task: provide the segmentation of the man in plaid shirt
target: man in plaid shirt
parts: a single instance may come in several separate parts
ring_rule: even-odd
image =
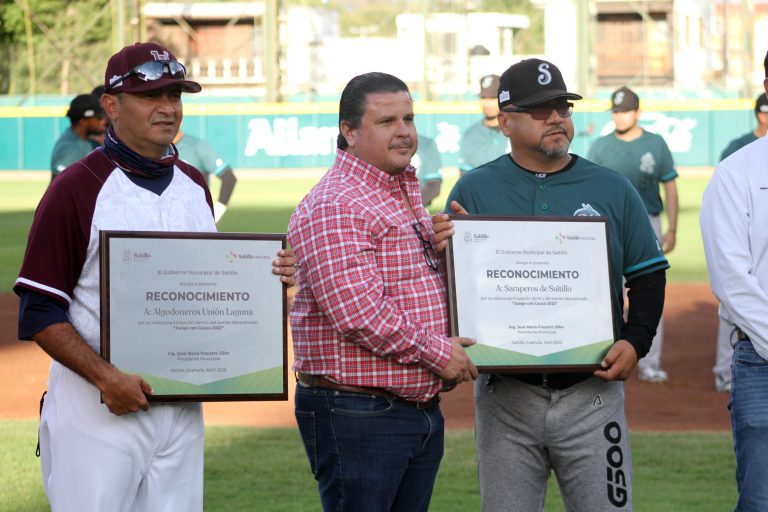
[[[449,326],[443,261],[435,253],[429,213],[422,207],[418,181],[410,162],[417,148],[412,99],[405,82],[385,73],[370,73],[353,78],[345,88],[340,99],[338,150],[335,163],[295,210],[288,228],[288,238],[297,255],[299,289],[290,312],[297,378],[295,413],[313,473],[318,483],[324,510],[377,511],[427,511],[443,450],[443,422],[438,393],[477,376],[477,371],[462,348],[474,340],[447,336]]]

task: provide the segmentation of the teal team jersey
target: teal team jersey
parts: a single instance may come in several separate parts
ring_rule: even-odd
[[[459,170],[466,171],[473,169],[493,160],[500,156],[510,151],[508,138],[503,134],[499,128],[490,128],[486,126],[481,121],[472,125],[463,133],[459,143],[460,147],[460,153]]]
[[[50,169],[54,177],[75,162],[86,156],[98,146],[94,141],[81,139],[70,127],[65,130],[56,142],[51,155]]]
[[[420,135],[418,137],[418,148],[411,163],[417,170],[416,175],[420,183],[431,181],[442,180],[442,176],[440,170],[442,166],[442,160],[435,141],[431,138]]]
[[[220,176],[225,170],[230,169],[229,164],[224,161],[210,144],[198,138],[185,133],[183,137],[175,144],[179,154],[179,158],[183,160],[201,171],[205,176],[207,181],[210,175]]]
[[[632,141],[622,141],[613,134],[607,135],[596,140],[592,145],[588,153],[588,159],[598,164],[618,172],[626,177],[638,191],[649,214],[658,216],[664,208],[659,191],[659,184],[673,180],[679,175],[676,171],[671,153],[664,139],[658,135],[644,130],[642,136]]]
[[[722,161],[733,153],[745,146],[757,140],[759,138],[752,132],[750,132],[738,138],[731,141],[728,145],[723,151],[720,156],[720,160]]]
[[[567,169],[553,174],[535,174],[518,167],[507,154],[462,176],[449,194],[446,212],[451,201],[456,200],[471,214],[526,216],[598,216],[607,217],[615,327],[619,329],[623,324],[622,316],[623,308],[622,275],[629,281],[638,276],[670,267],[649,221],[640,197],[626,178],[613,171],[576,156]]]

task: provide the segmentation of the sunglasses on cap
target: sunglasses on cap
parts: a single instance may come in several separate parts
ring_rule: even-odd
[[[506,112],[521,113],[529,113],[534,120],[545,120],[549,118],[553,110],[556,111],[561,118],[568,118],[572,116],[573,110],[573,104],[569,102],[554,102],[552,103],[547,103],[531,106],[533,107],[516,107],[512,106],[501,109]]]
[[[153,61],[145,62],[136,66],[126,73],[121,76],[112,78],[107,88],[105,88],[105,92],[109,91],[129,77],[134,76],[145,82],[158,80],[162,77],[166,69],[173,79],[182,80],[186,78],[186,68],[180,63],[176,61]]]

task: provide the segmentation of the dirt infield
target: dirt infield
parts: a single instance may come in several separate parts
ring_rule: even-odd
[[[730,429],[727,408],[727,395],[714,392],[712,369],[714,362],[716,328],[716,303],[707,284],[672,284],[668,286],[665,311],[666,335],[662,358],[663,365],[670,375],[669,382],[659,385],[644,383],[633,376],[626,382],[626,409],[630,427],[634,430],[657,431],[695,430],[722,431]],[[16,341],[16,327],[18,300],[14,295],[0,295],[0,386],[5,390],[0,408],[0,419],[29,419],[37,417],[39,398],[45,388],[50,359],[36,344]],[[206,424],[232,424],[266,426],[295,426],[291,400],[284,402],[205,403]],[[442,406],[448,428],[472,428],[474,417],[471,386],[465,384],[452,392],[444,394]]]

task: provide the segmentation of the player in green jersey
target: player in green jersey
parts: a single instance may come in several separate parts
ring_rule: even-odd
[[[237,180],[232,167],[224,161],[212,146],[203,140],[185,133],[180,129],[174,141],[180,158],[198,169],[204,174],[207,184],[212,174],[221,180],[218,200],[214,204],[214,218],[217,225],[226,210]]]
[[[509,144],[507,139],[501,131],[498,125],[498,106],[496,96],[498,90],[499,80],[499,75],[486,75],[480,79],[480,101],[483,113],[483,119],[473,124],[463,133],[459,142],[460,156],[459,169],[462,174],[496,158],[509,150]]]
[[[419,181],[423,207],[429,206],[432,202],[440,193],[442,182],[442,176],[441,172],[442,164],[442,160],[436,143],[434,139],[418,134],[418,148],[416,153],[412,159],[411,163],[416,169],[416,176]]]
[[[71,102],[66,114],[70,121],[70,127],[65,130],[56,142],[52,151],[50,164],[51,176],[51,182],[62,172],[72,164],[89,154],[99,145],[91,140],[91,136],[102,136],[106,129],[105,116],[98,97],[90,94],[82,94],[75,97]]]
[[[482,375],[475,383],[476,433],[482,511],[487,512],[518,510],[542,511],[550,472],[554,469],[567,510],[599,512],[632,510],[632,467],[624,407],[623,382],[648,350],[664,306],[665,269],[669,266],[650,224],[641,199],[626,177],[568,152],[574,133],[571,101],[582,97],[568,91],[556,65],[540,59],[526,59],[510,67],[501,77],[498,95],[500,129],[510,140],[512,151],[462,176],[449,195],[448,204],[454,213],[526,216],[606,216],[610,249],[611,289],[616,341],[601,362],[602,369],[592,373],[499,373]],[[447,213],[433,216],[437,248],[443,249],[454,230]],[[623,319],[622,276],[626,279],[630,300],[627,319]]]
[[[754,109],[757,125],[755,129],[729,142],[721,154],[719,159],[722,161],[736,151],[746,145],[764,136],[768,130],[768,99],[763,91],[756,99]]]
[[[622,87],[612,93],[611,100],[612,117],[615,127],[614,132],[597,139],[589,149],[588,158],[596,163],[618,172],[628,178],[642,198],[655,232],[660,241],[665,254],[671,252],[675,246],[678,212],[678,194],[675,181],[678,176],[669,147],[661,136],[644,130],[639,124],[641,114],[638,94],[627,87]],[[668,381],[668,373],[661,368],[661,356],[663,340],[663,320],[659,325],[649,353],[638,365],[640,379],[650,382],[662,383]],[[660,213],[666,209],[667,224],[666,231],[662,232]],[[663,202],[659,191],[660,187],[664,190],[665,201]]]

